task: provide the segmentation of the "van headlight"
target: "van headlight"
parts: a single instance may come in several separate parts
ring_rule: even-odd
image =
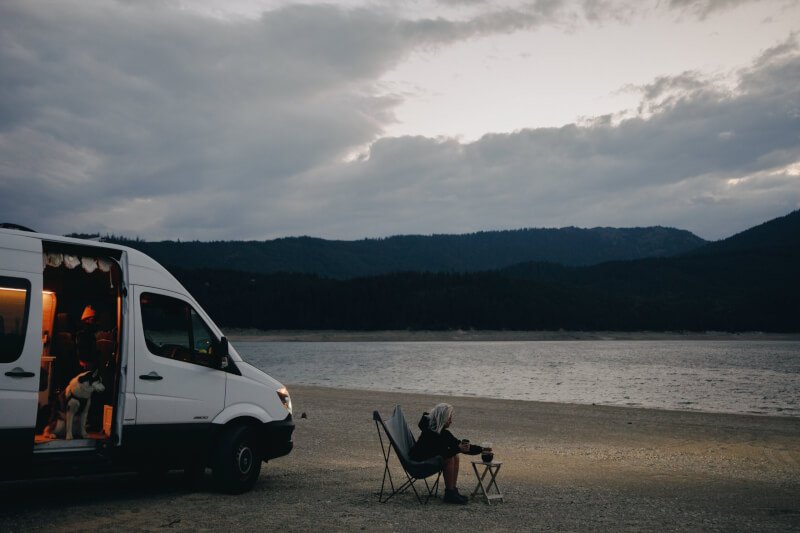
[[[292,412],[292,405],[290,396],[287,388],[284,386],[276,391],[284,407],[288,410],[291,415]]]

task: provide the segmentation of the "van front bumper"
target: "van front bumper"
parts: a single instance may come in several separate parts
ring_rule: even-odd
[[[261,440],[263,456],[264,461],[286,455],[291,451],[293,447],[292,434],[295,428],[295,424],[290,414],[286,419],[278,421],[269,422],[262,425],[261,432]]]

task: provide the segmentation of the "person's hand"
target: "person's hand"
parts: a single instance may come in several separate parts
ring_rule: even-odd
[[[464,453],[466,453],[470,451],[470,444],[468,443],[460,443],[459,446],[460,451]]]

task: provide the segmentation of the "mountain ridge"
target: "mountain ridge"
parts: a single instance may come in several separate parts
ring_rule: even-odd
[[[164,241],[152,242],[112,237],[104,239],[137,248],[163,264],[185,269],[200,268],[227,268],[244,272],[264,273],[293,272],[343,279],[410,271],[425,272],[477,272],[497,269],[528,261],[547,261],[573,266],[582,266],[610,261],[675,255],[697,249],[708,242],[685,230],[655,226],[628,228],[531,228],[515,230],[487,231],[465,234],[401,235],[382,238],[351,241],[337,241],[305,236],[283,238],[265,241]]]
[[[800,231],[795,224],[800,211],[759,226],[754,240],[748,230],[718,243],[710,243],[704,253],[689,252],[671,257],[654,257],[625,261],[612,261],[586,266],[568,266],[543,262],[523,263],[492,271],[464,273],[444,272],[407,272],[341,280],[300,273],[244,274],[231,270],[210,269],[172,270],[215,319],[226,326],[264,329],[419,330],[494,330],[657,331],[800,332]]]
[[[779,247],[800,247],[800,208],[783,216],[772,219],[740,232],[720,241],[710,242],[688,253],[701,255],[711,253],[727,252],[750,251]]]

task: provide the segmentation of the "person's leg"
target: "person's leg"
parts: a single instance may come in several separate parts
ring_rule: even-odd
[[[448,490],[452,490],[456,487],[456,483],[458,471],[458,457],[456,454],[455,456],[444,459],[444,465],[443,472],[445,487]]]
[[[459,455],[452,456],[454,457],[445,458],[443,474],[445,485],[445,492],[444,501],[447,503],[452,503],[463,504],[467,502],[467,498],[459,494],[456,484],[457,482],[459,466]]]

